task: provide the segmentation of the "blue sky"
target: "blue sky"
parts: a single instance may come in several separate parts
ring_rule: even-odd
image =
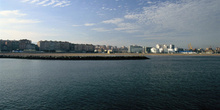
[[[220,47],[220,0],[0,0],[0,39],[4,39],[17,40],[27,38],[25,39],[30,39],[34,42],[41,40],[55,40],[68,41],[74,43],[87,43],[96,45],[98,44],[103,45],[128,46],[134,44],[145,46],[154,46],[157,44],[174,44],[178,47],[186,48],[190,42],[194,48],[205,48],[210,46],[214,47]]]

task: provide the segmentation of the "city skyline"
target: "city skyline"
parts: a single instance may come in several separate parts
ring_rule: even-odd
[[[99,45],[103,45],[128,46],[134,44],[146,46],[153,46],[156,44],[176,44],[180,47],[186,48],[190,42],[194,48],[206,48],[210,46],[214,47],[219,47],[220,35],[220,1],[218,0],[110,0],[104,0],[100,1],[94,0],[30,0],[0,0],[0,39],[13,39],[17,40],[22,39],[31,39],[35,43],[40,40],[48,40],[69,41],[69,42]]]

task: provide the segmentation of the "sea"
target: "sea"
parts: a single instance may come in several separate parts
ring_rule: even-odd
[[[93,60],[74,61],[52,60],[39,60],[17,59],[0,59],[0,110],[220,110],[220,56],[161,56],[151,55],[149,60],[101,60],[97,61]]]

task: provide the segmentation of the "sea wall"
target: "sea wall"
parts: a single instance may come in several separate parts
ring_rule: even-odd
[[[0,58],[9,58],[24,59],[35,59],[50,60],[142,60],[149,59],[148,57],[144,56],[30,56],[32,55],[28,56],[24,56],[12,55],[0,55]]]

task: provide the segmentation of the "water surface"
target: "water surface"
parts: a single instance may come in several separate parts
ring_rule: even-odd
[[[0,109],[145,109],[149,110],[172,109],[193,109],[197,110],[206,109],[215,110],[220,109],[220,73],[220,56],[149,56],[151,60],[138,60],[94,61],[67,61],[35,60],[13,59],[0,59]]]

